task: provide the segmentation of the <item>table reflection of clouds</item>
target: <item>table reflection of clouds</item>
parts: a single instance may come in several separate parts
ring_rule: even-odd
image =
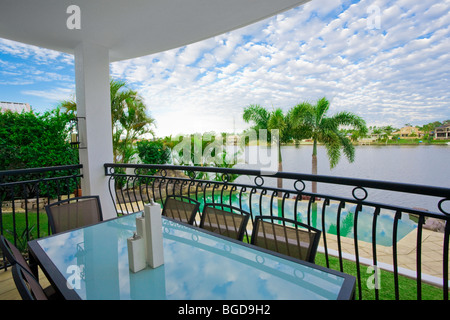
[[[147,268],[137,273],[133,273],[129,270],[126,238],[132,236],[135,226],[135,215],[131,215],[109,222],[40,240],[39,243],[63,275],[69,276],[66,272],[68,266],[79,264],[82,258],[86,276],[77,292],[82,298],[99,299],[220,299],[310,299],[337,298],[343,279],[288,260],[282,259],[223,239],[163,218],[164,254],[164,265],[155,269]],[[77,246],[83,242],[83,254],[77,256]]]

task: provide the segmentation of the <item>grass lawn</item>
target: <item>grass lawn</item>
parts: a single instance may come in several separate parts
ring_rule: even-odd
[[[41,210],[38,215],[36,212],[28,212],[28,214],[15,212],[14,216],[12,213],[2,213],[0,223],[2,234],[14,244],[13,230],[15,229],[17,234],[16,241],[16,245],[22,252],[27,246],[27,241],[38,238],[48,236],[48,218],[45,210]],[[29,234],[27,238],[27,230],[26,226],[28,226]]]
[[[392,140],[388,140],[388,145],[395,145],[400,144],[398,145],[405,144],[428,144],[439,145],[443,145],[447,144],[448,140],[427,140],[420,138],[421,139],[417,138],[413,139],[402,139]],[[378,142],[375,144],[379,144],[381,145],[386,143],[384,142]]]
[[[379,276],[379,282],[378,299],[383,300],[396,300],[394,274],[388,271],[381,270]],[[376,291],[373,287],[374,283],[374,272],[368,266],[360,265],[361,289],[362,300],[372,300],[376,299]],[[417,283],[415,279],[412,279],[399,275],[399,300],[417,300]],[[422,300],[443,300],[443,290],[434,286],[422,282],[421,297]],[[355,276],[357,279],[357,270],[356,263],[351,261],[343,260],[343,272]],[[339,260],[338,258],[329,256],[329,264],[331,269],[340,270]],[[325,254],[317,253],[315,263],[326,267]],[[355,298],[360,299],[357,283],[355,291]]]

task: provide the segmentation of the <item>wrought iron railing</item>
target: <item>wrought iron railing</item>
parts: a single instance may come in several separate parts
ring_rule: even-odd
[[[26,252],[27,242],[34,238],[39,238],[49,234],[49,229],[47,217],[44,206],[49,203],[60,200],[66,197],[73,197],[75,192],[80,188],[81,169],[83,165],[69,165],[65,166],[59,166],[40,168],[0,171],[0,233],[7,238],[18,247],[21,251]],[[0,253],[0,268],[4,268],[7,266],[2,253]]]
[[[152,198],[160,202],[169,194],[182,194],[203,202],[215,202],[231,204],[249,211],[252,219],[248,226],[251,230],[254,217],[258,215],[278,215],[296,219],[322,230],[322,238],[316,263],[355,275],[357,279],[356,297],[360,299],[384,299],[387,291],[392,293],[391,299],[401,299],[405,298],[403,277],[412,278],[414,299],[428,299],[429,283],[442,299],[448,300],[449,268],[448,264],[450,223],[450,188],[444,188],[359,179],[282,172],[268,173],[257,170],[231,169],[211,167],[159,165],[105,164],[105,174],[110,177],[110,192],[119,214],[126,214],[143,210],[143,203]],[[5,171],[0,172],[0,232],[11,239],[17,246],[26,244],[30,239],[46,236],[49,232],[46,214],[43,205],[73,195],[79,186],[82,165]],[[424,196],[430,199],[431,208],[416,208],[417,204],[400,205],[400,199],[409,194],[420,204]],[[323,184],[335,186],[332,192],[313,193],[306,190],[311,182],[318,182],[320,191]],[[278,178],[283,179],[283,188],[276,187]],[[392,277],[392,286],[384,280]],[[383,198],[386,193],[396,196]]]
[[[295,219],[323,230],[320,248],[321,256],[316,262],[341,271],[353,273],[357,279],[356,298],[384,299],[386,290],[391,292],[393,299],[404,299],[403,284],[404,278],[413,280],[413,299],[423,299],[428,297],[428,287],[438,290],[441,299],[448,300],[449,268],[448,264],[450,220],[450,188],[446,188],[340,177],[279,172],[275,173],[265,173],[259,170],[232,169],[212,167],[128,164],[105,164],[105,174],[110,177],[110,191],[119,215],[143,210],[143,204],[151,198],[161,202],[168,194],[185,195],[202,202],[215,202],[231,204],[249,211],[252,218],[249,229],[256,215],[277,215]],[[430,198],[435,209],[401,206],[395,200],[406,195],[417,197],[420,204],[423,196]],[[307,192],[307,185],[315,182],[340,187],[332,194]],[[392,203],[371,199],[371,194],[379,191],[395,194]],[[283,188],[276,187],[275,180],[283,178]],[[392,285],[385,284],[392,278]]]

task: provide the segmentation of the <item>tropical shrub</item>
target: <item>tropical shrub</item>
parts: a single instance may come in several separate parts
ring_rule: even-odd
[[[167,147],[161,139],[152,141],[150,140],[143,140],[136,143],[138,154],[143,163],[148,164],[164,164],[169,163],[170,159],[171,152],[169,147]]]
[[[69,140],[70,120],[72,119],[70,115],[63,114],[57,109],[56,109],[41,115],[30,112],[17,113],[8,111],[0,114],[0,171],[8,170],[56,166],[78,164],[78,150],[71,146]],[[13,192],[15,199],[27,191],[27,197],[33,196],[38,192],[42,195],[55,195],[57,186],[50,182],[38,187],[42,190],[37,190],[33,188],[26,191],[19,189]],[[44,177],[35,177],[28,175],[21,175],[19,176],[14,176],[14,180],[31,180]],[[47,174],[44,178],[48,178],[60,175],[66,175],[64,172],[55,173],[51,176]],[[73,179],[71,188],[75,188],[77,182]]]

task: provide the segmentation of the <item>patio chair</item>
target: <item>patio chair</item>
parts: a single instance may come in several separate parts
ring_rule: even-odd
[[[249,213],[239,208],[224,204],[212,203],[206,203],[204,206],[200,223],[200,228],[232,238],[241,241],[243,240],[244,235],[249,218]]]
[[[12,267],[19,266],[22,271],[20,275],[26,279],[24,279],[32,288],[36,288],[36,295],[41,299],[52,300],[61,299],[62,297],[51,285],[43,289],[38,282],[34,276],[29,265],[17,247],[15,246],[8,240],[2,235],[0,235],[0,247],[7,260],[11,265]],[[18,288],[19,292],[24,299],[24,297]],[[33,284],[37,281],[37,285]],[[17,286],[16,278],[14,279],[16,283]]]
[[[50,227],[53,234],[77,228],[94,224],[103,221],[101,206],[99,196],[84,196],[80,197],[70,198],[50,204],[45,207],[48,217]]]
[[[23,300],[48,300],[47,296],[43,289],[35,277],[29,274],[27,270],[23,268],[18,264],[14,264],[12,267],[12,275],[18,291]]]
[[[179,196],[171,195],[173,196],[167,196],[164,203],[162,214],[163,215],[174,219],[191,225],[196,224],[195,219],[196,215],[199,210],[200,204],[199,202],[186,196],[177,195]]]
[[[314,263],[317,250],[321,234],[320,230],[294,220],[281,217],[267,216],[256,216],[251,239],[251,243],[257,246],[306,261]]]

